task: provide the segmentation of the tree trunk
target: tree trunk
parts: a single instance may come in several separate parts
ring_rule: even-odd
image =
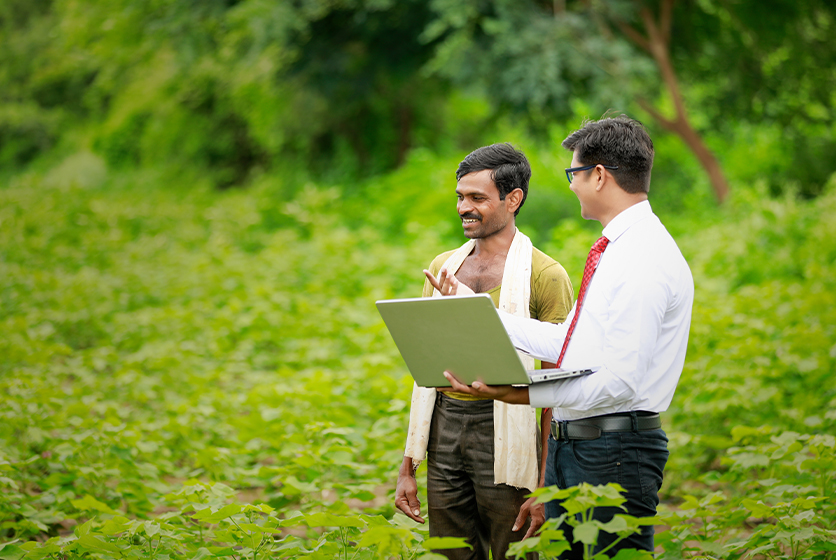
[[[707,147],[698,133],[690,124],[673,66],[669,56],[670,32],[673,0],[662,0],[658,24],[647,8],[642,9],[641,15],[647,34],[647,38],[628,25],[622,23],[621,28],[625,35],[651,55],[656,63],[667,89],[673,99],[676,115],[673,119],[667,118],[645,100],[640,99],[638,104],[666,129],[678,135],[693,152],[707,173],[718,201],[722,203],[728,195],[729,186],[721,167],[715,156]]]

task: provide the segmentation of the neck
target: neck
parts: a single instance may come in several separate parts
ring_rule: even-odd
[[[487,237],[475,239],[475,243],[474,254],[485,256],[498,255],[507,255],[516,233],[516,226],[512,219],[507,226],[500,231]]]
[[[603,229],[618,215],[625,210],[641,202],[648,200],[647,193],[627,193],[622,191],[623,195],[617,197],[602,214],[598,219],[601,225]]]

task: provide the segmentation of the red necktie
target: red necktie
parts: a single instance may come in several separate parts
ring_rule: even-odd
[[[590,282],[600,260],[601,256],[610,241],[605,237],[600,237],[592,247],[588,255],[573,319],[568,329],[560,355],[556,364],[557,367],[560,367],[572,335],[580,315],[583,302]]]

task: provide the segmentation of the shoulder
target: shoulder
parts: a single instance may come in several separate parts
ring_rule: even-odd
[[[559,323],[564,321],[573,304],[573,288],[568,275],[562,265],[540,250],[533,248],[532,258],[531,292],[530,307],[531,317],[545,322]]]
[[[639,273],[651,271],[679,269],[689,269],[688,265],[677,244],[664,225],[655,214],[653,214],[626,231],[624,235],[624,251],[620,253],[631,262],[643,265],[631,267],[634,272]]]
[[[635,284],[638,291],[663,293],[670,295],[693,292],[693,278],[688,264],[674,239],[658,218],[654,214],[651,219],[644,220],[634,228],[630,228],[616,244],[612,256],[616,265],[612,272],[617,271],[617,284]]]
[[[536,283],[543,280],[558,281],[569,281],[569,277],[562,265],[545,253],[536,248],[532,248],[532,283]]]

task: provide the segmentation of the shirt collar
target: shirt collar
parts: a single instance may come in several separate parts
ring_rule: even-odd
[[[654,214],[653,213],[649,201],[645,200],[635,204],[624,210],[612,219],[608,225],[603,229],[603,235],[611,242],[615,241],[626,231],[632,226],[638,222]]]

